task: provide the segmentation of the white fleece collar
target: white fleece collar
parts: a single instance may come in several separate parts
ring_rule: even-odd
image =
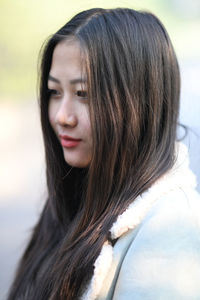
[[[172,169],[170,170],[164,175],[154,184],[147,190],[142,194],[137,197],[122,214],[118,217],[116,221],[113,225],[110,230],[111,238],[114,239],[118,238],[130,229],[133,229],[140,224],[153,204],[162,196],[179,187],[185,188],[190,187],[194,188],[196,185],[196,179],[193,173],[189,168],[189,162],[188,153],[187,149],[185,145],[181,143],[177,143],[176,146],[177,159]],[[95,300],[100,292],[103,282],[107,274],[112,263],[113,249],[111,245],[106,241],[103,246],[99,256],[97,258],[94,265],[94,273],[92,278],[85,292],[81,298],[81,300]]]

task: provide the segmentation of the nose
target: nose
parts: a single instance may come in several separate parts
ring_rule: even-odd
[[[62,99],[59,105],[56,116],[56,123],[60,125],[60,126],[64,126],[75,127],[77,124],[77,118],[75,108],[72,102],[73,101],[66,97]]]

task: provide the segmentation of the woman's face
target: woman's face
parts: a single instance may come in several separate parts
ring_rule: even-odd
[[[49,111],[48,111],[50,123],[62,147],[65,160],[68,164],[74,167],[83,168],[88,166],[91,160],[92,146],[91,126],[90,121],[88,106],[86,77],[81,68],[81,60],[80,47],[78,41],[72,40],[67,40],[59,43],[55,48],[53,53],[51,69],[50,69],[48,81],[48,87],[50,96],[49,105]]]

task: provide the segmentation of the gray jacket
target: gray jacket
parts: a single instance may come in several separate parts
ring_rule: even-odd
[[[175,166],[146,192],[138,197],[118,219],[111,229],[111,235],[113,239],[118,239],[113,248],[107,241],[104,245],[100,254],[95,263],[94,275],[82,298],[85,300],[161,300],[200,300],[200,196],[195,190],[195,179],[188,167],[188,161],[185,154],[180,156]],[[185,153],[184,146],[181,152]]]

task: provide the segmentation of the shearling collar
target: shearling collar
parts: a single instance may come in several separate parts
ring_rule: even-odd
[[[137,197],[122,214],[118,217],[116,221],[110,229],[111,237],[113,239],[119,238],[121,236],[130,229],[133,229],[140,224],[154,203],[162,196],[177,188],[185,188],[189,187],[194,188],[196,185],[196,179],[193,173],[189,168],[189,162],[188,153],[187,149],[185,145],[181,143],[177,143],[176,146],[177,159],[172,169],[165,174],[154,184],[147,190],[142,194]],[[94,265],[94,272],[93,276],[82,297],[81,296],[81,300],[94,300],[97,298],[102,286],[104,280],[107,274],[112,263],[113,249],[107,240],[103,246],[99,256],[97,258]]]

